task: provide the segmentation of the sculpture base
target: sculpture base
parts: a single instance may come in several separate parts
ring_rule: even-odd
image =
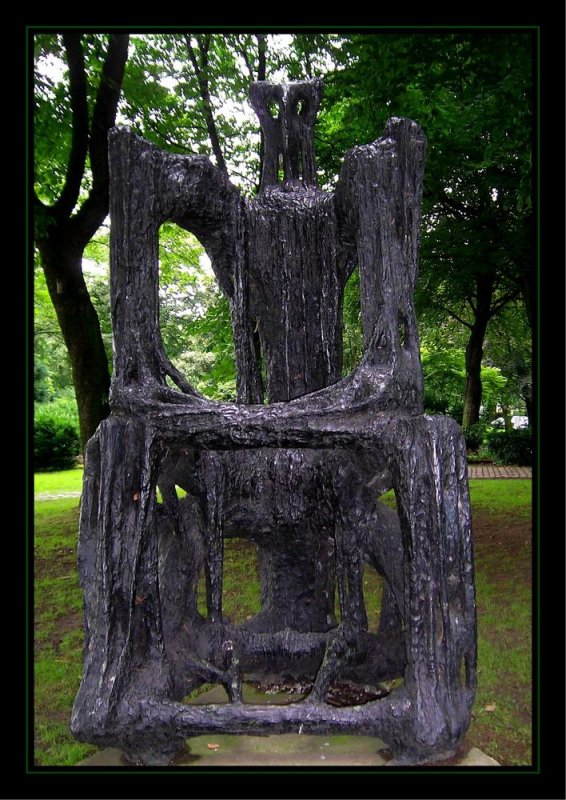
[[[205,735],[194,737],[187,741],[187,752],[174,761],[171,767],[295,767],[299,766],[320,767],[374,767],[401,766],[393,763],[385,743],[374,737],[346,735],[320,736],[295,733],[265,736],[235,735]],[[485,754],[476,747],[443,761],[438,761],[432,766],[467,767],[499,766],[498,762]],[[78,767],[133,767],[117,748],[105,748],[79,763]],[[244,688],[244,702],[276,704],[298,701],[300,696],[283,693],[265,695],[245,683]],[[192,700],[192,704],[210,704],[228,702],[224,687],[218,686]]]
[[[175,768],[192,767],[220,768],[227,767],[383,767],[392,766],[385,744],[378,739],[369,737],[342,735],[326,737],[310,735],[284,734],[264,737],[242,735],[238,736],[223,735],[214,737],[200,736],[190,740],[187,755],[170,765]],[[446,762],[439,762],[430,766],[441,767],[497,767],[499,763],[474,746],[467,752]],[[114,748],[105,748],[79,763],[78,767],[133,767],[123,757],[120,751]]]

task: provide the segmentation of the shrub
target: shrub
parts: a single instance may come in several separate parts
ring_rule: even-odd
[[[503,465],[532,465],[532,446],[531,433],[529,429],[511,430],[493,430],[489,433],[488,440],[488,449],[495,463]]]
[[[463,403],[454,403],[448,406],[447,414],[451,417],[460,425],[462,425],[463,415]]]
[[[69,398],[61,398],[60,400],[49,403],[37,404],[34,422],[34,471],[43,471],[69,469],[73,467],[80,452],[80,445],[78,421],[76,406]]]
[[[478,422],[474,424],[463,428],[464,437],[468,451],[478,451],[487,435],[487,427],[485,423],[481,422]]]

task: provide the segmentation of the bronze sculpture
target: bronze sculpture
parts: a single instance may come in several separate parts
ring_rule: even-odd
[[[264,166],[259,197],[247,201],[207,158],[170,155],[121,128],[110,133],[112,245],[111,283],[115,359],[110,415],[88,444],[81,518],[79,565],[85,600],[85,673],[73,710],[72,729],[81,740],[118,746],[137,764],[167,764],[190,735],[218,730],[229,733],[345,731],[380,736],[400,763],[422,763],[452,754],[468,727],[475,688],[476,642],[475,596],[465,446],[460,429],[450,418],[424,416],[417,325],[413,306],[425,141],[420,126],[408,119],[390,118],[382,139],[347,152],[334,194],[317,190],[313,130],[322,87],[318,80],[280,86],[263,82],[252,85],[251,99],[265,134]],[[167,359],[159,333],[157,241],[159,226],[168,219],[195,233],[207,250],[220,285],[230,302],[238,372],[238,404],[217,403],[200,396]],[[245,535],[257,545],[263,606],[257,617],[236,627],[222,620],[222,562],[224,538]],[[359,268],[365,353],[359,367],[341,381],[341,303],[345,282],[357,264]],[[241,703],[242,679],[266,674],[311,679],[313,687],[305,701],[268,708]],[[329,686],[338,678],[371,685],[398,676],[405,682],[382,699],[339,709],[324,703]],[[363,563],[371,563],[385,578],[379,633],[368,633],[362,582]],[[190,707],[179,700],[204,681],[223,683],[231,700],[229,705]],[[196,587],[201,566],[206,572],[208,617],[197,613]],[[391,487],[397,495],[398,515],[378,500]],[[340,622],[334,616],[334,586],[338,586]],[[174,486],[189,493],[179,500]],[[165,503],[155,502],[158,486]]]

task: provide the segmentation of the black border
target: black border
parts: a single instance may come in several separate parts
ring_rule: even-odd
[[[535,556],[541,574],[538,610],[542,648],[536,683],[540,692],[540,762],[538,771],[529,768],[451,769],[418,769],[366,771],[342,769],[338,772],[293,770],[218,771],[199,775],[197,788],[186,772],[167,770],[118,770],[104,773],[73,768],[37,768],[26,771],[26,748],[21,747],[27,730],[10,735],[4,761],[4,784],[13,797],[192,797],[196,794],[208,797],[293,797],[502,798],[566,798],[564,779],[564,646],[559,637],[564,636],[564,525],[560,522],[564,506],[564,438],[557,429],[563,425],[564,337],[557,336],[564,326],[564,240],[555,236],[564,229],[563,187],[564,125],[564,27],[563,10],[556,5],[553,18],[540,19],[544,10],[529,8],[485,13],[476,6],[452,11],[447,23],[446,14],[426,8],[414,13],[399,8],[386,20],[380,9],[378,21],[334,24],[332,11],[329,24],[303,18],[300,24],[251,24],[239,17],[231,21],[223,11],[223,26],[210,21],[186,25],[196,17],[189,9],[182,24],[184,28],[208,27],[218,32],[265,30],[276,32],[367,32],[369,28],[442,29],[447,31],[467,26],[535,29],[540,33],[540,127],[537,135],[540,164],[539,223],[540,227],[539,294],[539,337],[535,347],[539,391],[536,406],[540,447],[534,482],[535,504],[539,549]],[[168,18],[164,22],[108,23],[63,23],[52,19],[22,25],[23,38],[42,30],[73,27],[105,31],[111,27],[132,32],[165,27],[178,30],[180,25]],[[13,719],[22,718],[22,699],[30,682],[26,635],[18,652],[23,655],[24,666],[10,646],[5,655],[15,661],[17,685],[23,692],[14,698]],[[33,495],[33,475],[26,469],[25,513],[29,513]],[[25,454],[30,454],[25,436],[31,429],[31,406],[23,403]],[[29,334],[24,359],[27,369],[27,400],[31,384],[31,338]],[[31,325],[31,291],[24,278],[27,334]],[[22,637],[23,619],[14,614],[14,642]],[[31,551],[22,546],[23,563],[29,581]],[[25,146],[24,163],[32,164],[29,141]],[[25,108],[21,118],[26,133]],[[31,708],[26,710],[29,729]]]

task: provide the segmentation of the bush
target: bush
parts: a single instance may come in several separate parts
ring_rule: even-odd
[[[77,411],[74,402],[69,398],[62,398],[51,403],[43,403],[36,406],[34,425],[34,471],[43,471],[69,469],[75,466],[76,459],[80,452],[80,443]]]
[[[502,465],[526,465],[528,466],[532,464],[532,448],[531,433],[529,429],[507,430],[493,430],[489,433],[488,440],[488,449],[495,463]]]
[[[478,451],[487,435],[488,429],[485,423],[481,422],[478,422],[474,424],[463,428],[464,437],[468,451]]]

